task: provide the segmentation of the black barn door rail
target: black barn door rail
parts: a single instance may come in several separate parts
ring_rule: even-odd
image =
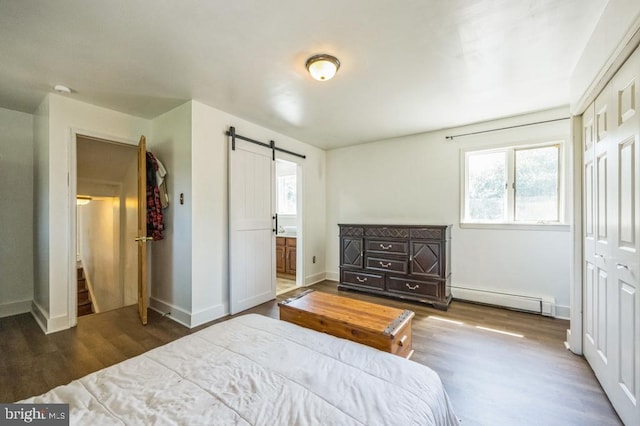
[[[231,126],[228,131],[224,132],[227,136],[231,136],[232,142],[232,150],[235,150],[235,140],[239,139],[262,146],[268,148],[272,150],[272,157],[275,161],[275,151],[286,153],[300,158],[305,159],[306,157],[305,155],[296,153],[276,146],[273,140],[268,143],[261,142],[235,133],[235,127]]]

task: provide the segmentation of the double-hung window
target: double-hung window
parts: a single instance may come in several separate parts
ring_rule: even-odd
[[[557,224],[562,222],[562,143],[554,142],[530,146],[513,146],[494,149],[468,150],[463,152],[464,165],[462,223],[511,224]]]

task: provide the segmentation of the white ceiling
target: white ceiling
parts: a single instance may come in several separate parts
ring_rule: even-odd
[[[133,170],[137,177],[137,148],[134,146],[130,146],[77,136],[77,180],[81,181],[106,184],[118,184],[124,182],[127,175]]]
[[[92,0],[0,0],[0,107],[32,113],[56,82],[72,87],[72,98],[147,118],[156,117],[191,98],[311,144],[327,149],[524,113],[564,105],[569,103],[569,77],[608,0],[329,0],[319,1],[297,0],[179,0]],[[317,83],[306,74],[305,59],[316,53],[331,53],[343,63],[334,80]]]

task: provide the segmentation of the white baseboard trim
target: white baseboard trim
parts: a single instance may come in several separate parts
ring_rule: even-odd
[[[183,309],[176,306],[172,304],[150,296],[149,303],[149,308],[159,313],[164,316],[166,316],[184,326],[191,329],[191,314]]]
[[[326,279],[332,281],[334,281],[338,282],[339,280],[339,273],[333,272],[326,272]]]
[[[192,313],[165,301],[163,301],[157,298],[151,297],[149,300],[149,308],[167,317],[188,328],[193,328],[228,315],[228,303],[223,303]]]
[[[220,304],[199,311],[191,315],[191,328],[193,328],[206,323],[222,317],[226,315],[225,304]]]
[[[315,274],[305,277],[305,286],[309,286],[316,283],[323,281],[326,279],[326,274],[325,272],[322,272]]]
[[[47,334],[47,322],[48,312],[41,307],[34,301],[32,301],[31,306],[31,311],[32,315],[44,333]]]
[[[8,303],[0,304],[0,318],[21,314],[31,312],[31,305],[32,301],[30,298],[29,300],[17,301]]]
[[[568,318],[569,312],[569,307],[556,305],[553,298],[537,296],[510,294],[488,289],[478,289],[453,286],[451,288],[453,298],[457,299],[509,308],[519,310],[535,313],[556,318]]]
[[[70,328],[69,316],[65,314],[50,319],[48,311],[43,308],[33,300],[31,303],[31,311],[32,315],[45,334],[49,334],[60,331],[65,330]]]

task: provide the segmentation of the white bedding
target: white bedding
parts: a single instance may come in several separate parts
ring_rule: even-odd
[[[423,365],[358,344],[260,315],[250,314],[222,322],[131,359],[96,372],[39,396],[22,401],[26,403],[70,403],[71,424],[114,425],[186,424],[193,425],[353,425],[459,425],[437,373]]]

